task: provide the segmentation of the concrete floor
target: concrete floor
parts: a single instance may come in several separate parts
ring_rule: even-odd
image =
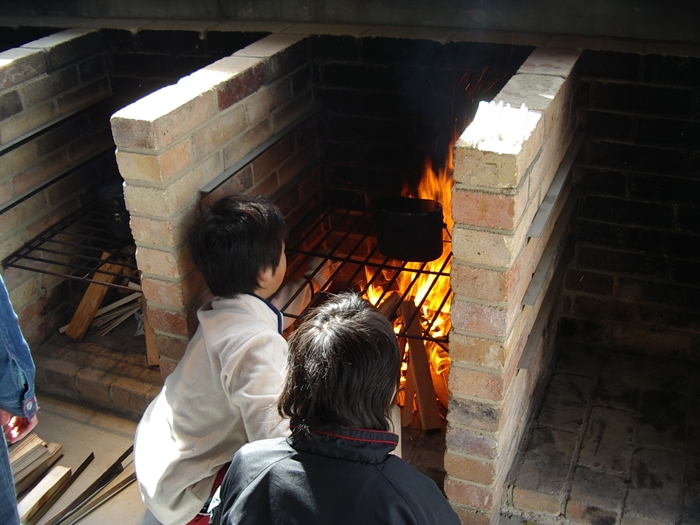
[[[645,355],[641,352],[590,343],[567,342],[563,344],[547,391],[529,439],[512,472],[508,504],[513,515],[541,525],[572,523],[587,525],[700,525],[700,367],[700,363],[675,355]]]
[[[38,397],[40,407],[39,420],[35,433],[46,442],[55,442],[62,445],[64,454],[57,464],[69,467],[74,471],[90,453],[94,453],[94,459],[68,490],[47,512],[37,524],[44,524],[60,511],[96,479],[131,446],[136,426],[135,422],[102,411],[43,395]],[[79,525],[103,525],[108,524],[131,525],[158,525],[158,521],[148,511],[142,501],[136,484],[132,483],[128,487],[78,522]],[[134,470],[130,457],[123,464],[126,470],[114,481],[119,481]]]

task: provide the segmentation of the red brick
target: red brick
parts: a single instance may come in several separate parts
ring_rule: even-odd
[[[484,458],[485,459],[494,459],[498,451],[498,442],[494,438],[452,425],[448,425],[446,437],[446,441],[447,449],[465,454]]]
[[[513,229],[516,221],[515,199],[509,195],[471,191],[466,191],[456,188],[452,195],[453,213],[453,219],[458,222],[474,226],[501,229]]]
[[[455,293],[468,297],[485,301],[496,302],[502,302],[509,301],[513,296],[517,285],[521,277],[521,260],[518,260],[508,271],[501,271],[477,267],[463,264],[458,261],[453,262],[451,270],[451,286]]]
[[[450,358],[483,367],[490,368],[496,370],[502,370],[506,359],[506,350],[502,341],[476,337],[458,332],[454,330],[450,333]]]
[[[560,506],[558,494],[554,494],[542,493],[517,487],[513,489],[513,503],[515,507],[525,510],[541,512],[550,514],[554,516],[558,516]]]
[[[187,346],[187,342],[179,338],[172,337],[162,334],[155,333],[155,345],[157,348],[161,357],[170,359],[175,362],[179,362],[186,350]]]
[[[266,75],[265,70],[264,63],[258,60],[239,57],[229,57],[218,62],[236,61],[236,63],[242,65],[246,64],[248,67],[240,72],[234,77],[219,84],[216,88],[219,110],[225,109],[246,97],[259,90],[264,84]],[[204,69],[209,69],[216,68],[219,63],[217,63]]]
[[[473,397],[495,401],[501,401],[504,395],[503,388],[503,377],[499,374],[495,374],[482,371],[469,369],[459,365],[453,360],[450,370],[449,380],[450,390],[455,393]]]
[[[469,483],[447,476],[445,480],[444,487],[445,494],[450,501],[485,511],[491,511],[494,506],[493,490],[489,487]]]
[[[461,506],[457,504],[453,504],[453,508],[457,514],[462,525],[489,525],[491,522],[490,515],[491,514]]]
[[[452,304],[451,315],[452,326],[457,329],[474,333],[483,334],[487,336],[504,337],[508,334],[509,325],[507,311],[498,307],[455,299]]]
[[[451,476],[482,485],[490,486],[494,482],[495,476],[494,464],[490,461],[477,460],[477,459],[460,455],[453,453],[448,450],[445,455],[444,460],[446,473]]]
[[[164,310],[159,308],[148,307],[148,321],[153,329],[170,334],[186,337],[188,337],[192,334],[188,328],[188,319],[186,315],[181,312]]]

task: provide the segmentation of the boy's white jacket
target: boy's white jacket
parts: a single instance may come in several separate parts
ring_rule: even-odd
[[[278,332],[278,319],[274,311],[261,299],[247,294],[231,299],[215,298],[198,311],[199,326],[182,359],[171,375],[167,377],[160,393],[147,408],[138,426],[135,437],[134,460],[139,485],[144,501],[156,518],[165,525],[184,524],[193,518],[208,499],[217,473],[245,442],[289,435],[288,421],[280,418],[276,410],[276,401],[281,389],[287,346],[285,339]]]

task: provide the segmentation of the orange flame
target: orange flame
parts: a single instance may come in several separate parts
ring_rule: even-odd
[[[453,220],[451,214],[451,208],[453,160],[452,153],[455,137],[450,143],[446,162],[444,168],[436,169],[432,160],[428,156],[424,162],[423,175],[415,191],[405,186],[402,192],[402,196],[439,201],[442,206],[444,222],[447,228],[443,230],[443,254],[437,259],[426,264],[416,281],[412,282],[416,274],[410,270],[418,271],[423,267],[421,263],[410,262],[405,265],[408,271],[402,272],[396,283],[399,292],[403,294],[410,288],[406,296],[411,298],[416,305],[421,305],[421,314],[424,329],[428,326],[423,320],[432,318],[449,292],[449,276],[451,263],[445,261],[450,257]],[[444,348],[435,342],[427,341],[426,348],[431,366],[431,373],[436,394],[443,405],[447,407],[447,374],[451,362],[448,354]],[[446,336],[450,329],[450,303],[443,305],[439,319],[431,327],[431,336],[438,338]],[[384,291],[380,285],[371,285],[367,292],[367,299],[378,307],[378,302]],[[397,334],[402,327],[399,325],[395,327]]]

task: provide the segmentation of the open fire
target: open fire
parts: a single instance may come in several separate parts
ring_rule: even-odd
[[[444,226],[442,230],[443,252],[437,259],[425,263],[407,262],[404,270],[396,276],[388,269],[381,272],[383,278],[377,278],[372,268],[366,266],[365,271],[368,284],[364,297],[380,309],[388,302],[399,300],[412,306],[404,306],[398,310],[401,314],[394,321],[396,334],[411,333],[409,324],[420,323],[420,332],[430,336],[419,346],[415,340],[399,337],[404,349],[404,360],[398,402],[402,408],[402,424],[410,422],[413,410],[430,409],[431,397],[437,397],[443,408],[447,408],[449,393],[447,380],[450,364],[449,354],[445,342],[450,329],[450,304],[446,300],[450,292],[449,276],[451,264],[451,236],[453,221],[451,216],[452,168],[452,150],[454,139],[449,145],[447,161],[440,167],[428,156],[424,161],[423,175],[415,189],[405,184],[402,193],[405,197],[437,201],[442,205]],[[411,370],[411,345],[417,345],[416,352],[424,350],[428,357],[430,379],[432,384],[432,391],[425,393],[415,366]],[[421,413],[423,425],[434,425],[436,420]],[[425,396],[424,405],[419,396]],[[408,318],[411,311],[413,319]]]

